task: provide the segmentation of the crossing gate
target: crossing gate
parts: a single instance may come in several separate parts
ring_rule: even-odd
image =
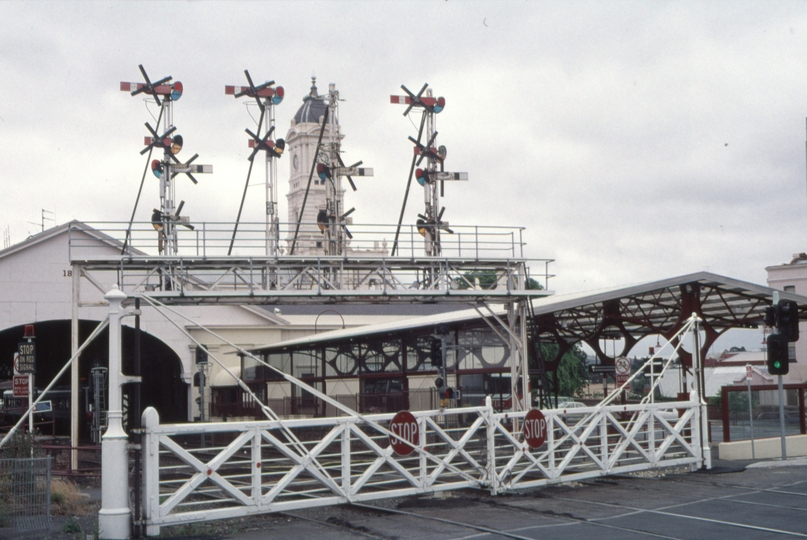
[[[488,489],[494,494],[525,488],[620,473],[675,466],[701,467],[705,462],[701,420],[706,411],[693,392],[689,401],[632,405],[607,405],[570,410],[556,409],[542,411],[546,420],[545,443],[537,449],[529,447],[521,429],[525,413],[495,413],[489,397],[481,407],[412,412],[419,428],[415,450],[406,456],[397,455],[389,443],[391,414],[271,421],[160,425],[157,412],[150,407],[143,414],[143,509],[147,535],[158,535],[162,526],[420,494],[464,488]]]

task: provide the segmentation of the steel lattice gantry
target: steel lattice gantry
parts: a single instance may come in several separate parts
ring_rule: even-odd
[[[310,304],[332,305],[418,303],[458,303],[474,305],[513,352],[510,361],[512,385],[522,384],[511,393],[524,397],[524,401],[512,404],[516,411],[528,408],[529,385],[527,343],[528,299],[547,296],[548,260],[527,259],[521,256],[520,230],[506,232],[475,227],[464,240],[459,226],[454,234],[455,244],[444,242],[442,256],[416,256],[411,248],[409,256],[383,257],[360,251],[357,239],[356,250],[344,256],[266,256],[222,255],[213,226],[196,227],[202,237],[190,238],[186,243],[195,247],[193,256],[168,255],[154,256],[145,249],[147,233],[135,227],[126,246],[116,239],[121,230],[111,227],[98,229],[77,222],[70,232],[70,256],[73,269],[76,305],[81,304],[81,289],[84,282],[103,293],[104,283],[116,283],[129,298],[144,296],[167,305],[192,305],[249,304],[257,305]],[[494,313],[489,304],[505,307],[506,315]],[[356,226],[354,235],[360,238],[360,228]],[[108,249],[120,245],[120,251]],[[248,245],[239,251],[250,251]]]

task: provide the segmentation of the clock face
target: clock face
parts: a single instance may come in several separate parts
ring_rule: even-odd
[[[293,167],[296,171],[298,169],[299,163],[298,155],[294,155],[293,158]]]

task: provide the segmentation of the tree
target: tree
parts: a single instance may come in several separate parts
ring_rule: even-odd
[[[480,270],[463,273],[463,279],[455,280],[459,289],[467,289],[476,285],[478,279],[478,286],[482,289],[493,289],[496,285],[498,276],[495,270]],[[526,289],[531,290],[543,290],[543,286],[539,282],[532,278],[527,278]]]
[[[588,383],[588,378],[586,368],[586,356],[579,344],[575,344],[561,359],[558,365],[557,371],[558,383],[558,394],[566,396],[576,396],[581,397],[584,389]]]
[[[559,361],[556,373],[557,377],[557,395],[564,396],[581,396],[588,383],[588,377],[586,363],[586,356],[579,344],[575,344]],[[541,343],[541,353],[544,359],[554,358],[558,351],[558,345],[553,343]],[[554,386],[555,378],[554,374],[549,374],[550,387]],[[532,386],[536,389],[538,380],[534,380]],[[549,393],[554,394],[554,389]]]

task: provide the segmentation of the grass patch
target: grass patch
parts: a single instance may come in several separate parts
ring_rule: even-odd
[[[76,484],[67,479],[56,478],[51,480],[51,511],[53,515],[70,516],[74,516],[87,515],[94,510],[94,505],[90,504],[89,498],[84,495]]]
[[[66,534],[75,534],[81,532],[81,526],[74,518],[70,518],[62,527],[62,532]]]

